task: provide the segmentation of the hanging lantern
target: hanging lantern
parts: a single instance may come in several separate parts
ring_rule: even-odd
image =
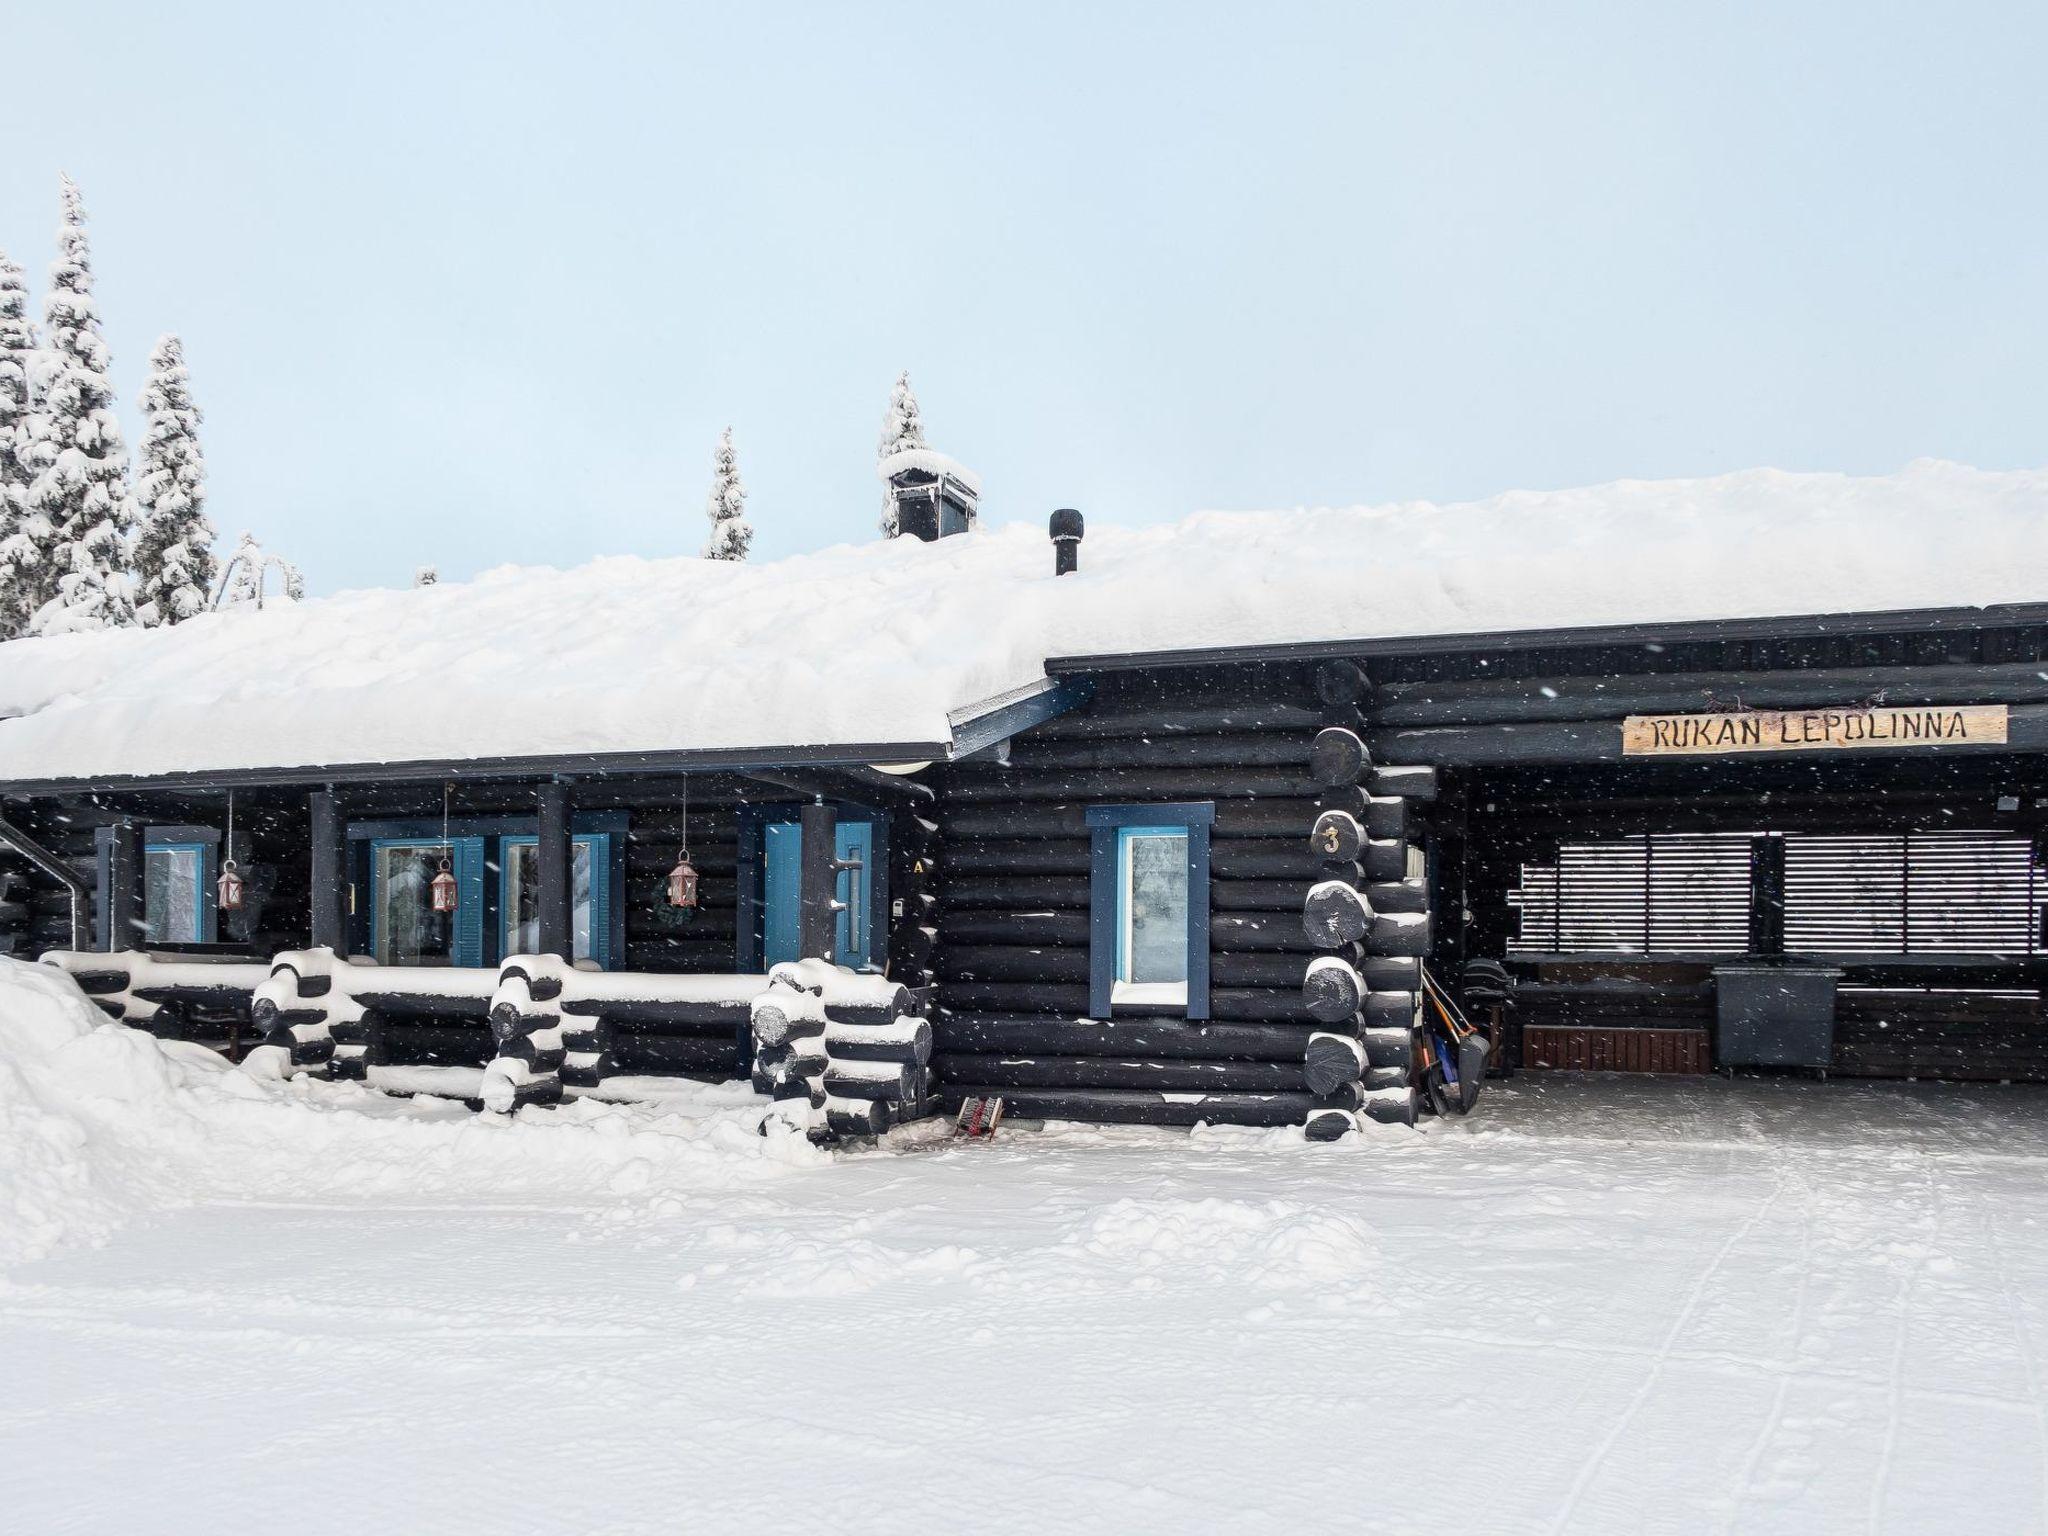
[[[458,905],[458,882],[451,872],[449,861],[443,858],[438,872],[431,882],[431,910],[436,913],[449,913],[455,911]]]
[[[244,906],[246,881],[239,873],[235,861],[230,858],[223,861],[217,884],[218,907],[222,911],[238,911]]]
[[[686,848],[679,855],[678,861],[667,877],[666,900],[671,908],[686,912],[695,911],[699,905],[699,876],[689,860]]]

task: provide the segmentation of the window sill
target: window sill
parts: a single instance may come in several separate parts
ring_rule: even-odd
[[[1187,1007],[1188,991],[1186,983],[1142,983],[1118,982],[1112,987],[1112,1006]]]

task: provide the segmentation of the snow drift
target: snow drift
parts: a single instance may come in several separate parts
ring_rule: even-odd
[[[446,1101],[393,1099],[353,1085],[267,1082],[237,1071],[205,1047],[163,1041],[106,1020],[63,971],[0,957],[0,1268],[21,1263],[67,1243],[98,1242],[141,1213],[217,1200],[268,1198],[365,1200],[450,1196],[486,1203],[555,1192],[637,1194],[666,1187],[729,1188],[830,1159],[801,1139],[760,1136],[761,1102],[745,1084],[718,1085],[656,1107],[577,1102],[553,1111],[528,1110],[509,1123]]]
[[[936,542],[877,541],[759,565],[692,559],[605,559],[568,572],[503,567],[468,583],[347,593],[321,601],[201,618],[173,629],[60,636],[0,645],[0,718],[1,780],[683,749],[735,751],[830,744],[928,749],[951,740],[950,715],[1043,678],[1047,659],[1100,653],[2033,602],[2048,594],[2048,471],[1993,472],[1926,460],[1883,478],[1757,470],[1700,480],[1628,481],[1582,490],[1512,493],[1477,502],[1200,515],[1144,531],[1094,525],[1075,575],[1056,579],[1043,526],[1013,525]]]

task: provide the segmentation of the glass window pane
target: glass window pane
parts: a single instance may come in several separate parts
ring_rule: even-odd
[[[538,948],[539,861],[537,843],[507,841],[504,847],[506,877],[505,954],[533,954]],[[573,954],[576,959],[592,958],[590,892],[591,870],[591,843],[586,839],[573,840]]]
[[[579,960],[592,958],[591,935],[591,845],[586,841],[578,840],[573,843],[573,956]]]
[[[503,848],[506,900],[504,954],[534,954],[538,946],[538,866],[537,849],[534,844],[509,842]]]
[[[199,943],[203,905],[201,898],[202,863],[200,850],[192,848],[152,848],[145,851],[145,938],[152,943]]]
[[[1121,980],[1131,983],[1185,983],[1188,975],[1188,839],[1186,833],[1127,833],[1123,839],[1124,965]]]
[[[435,914],[431,909],[431,883],[445,859],[453,863],[451,846],[437,843],[388,846],[375,849],[373,876],[377,914],[376,959],[385,964],[451,964],[454,914]]]

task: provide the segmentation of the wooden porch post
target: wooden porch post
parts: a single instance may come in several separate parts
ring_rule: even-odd
[[[111,952],[139,949],[143,943],[146,914],[144,887],[145,836],[143,823],[132,817],[122,816],[112,828],[107,933],[107,947]]]
[[[327,947],[339,956],[347,952],[347,913],[346,896],[348,880],[344,813],[337,793],[330,788],[313,792],[310,797],[310,945],[315,948]]]
[[[799,957],[835,960],[838,865],[835,810],[820,799],[802,807],[800,815],[800,858]]]
[[[543,953],[573,960],[573,850],[570,826],[573,812],[571,789],[566,782],[547,782],[538,789],[538,878],[537,949]]]

